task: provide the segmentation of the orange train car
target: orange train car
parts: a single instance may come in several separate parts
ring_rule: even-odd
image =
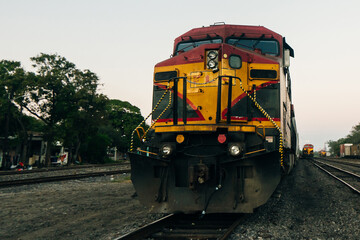
[[[353,144],[351,147],[351,156],[354,158],[360,158],[360,144]]]
[[[129,154],[131,163],[131,178],[141,203],[149,207],[152,212],[170,213],[175,212],[226,212],[230,213],[251,212],[268,200],[280,181],[282,174],[290,172],[296,160],[298,141],[294,109],[291,98],[290,57],[294,57],[294,51],[280,34],[261,26],[248,26],[223,24],[193,29],[175,39],[172,57],[155,65],[153,80],[153,100],[152,123],[149,129],[140,133],[141,126],[134,130],[140,137],[143,143],[136,149],[132,142]]]
[[[340,157],[345,158],[360,158],[360,144],[345,143],[340,145]]]

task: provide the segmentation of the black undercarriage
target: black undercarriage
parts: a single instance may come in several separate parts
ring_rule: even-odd
[[[175,212],[183,212],[188,213],[202,211],[209,213],[220,212],[236,212],[251,213],[254,209],[265,203],[274,191],[281,178],[280,155],[275,146],[268,144],[264,141],[259,141],[260,145],[253,140],[253,146],[244,143],[246,139],[258,138],[249,135],[239,134],[228,135],[228,141],[237,141],[243,144],[244,152],[240,155],[235,157],[230,155],[227,150],[228,142],[220,144],[216,141],[215,134],[198,133],[185,138],[189,140],[182,144],[173,143],[176,149],[172,155],[166,158],[153,154],[153,147],[145,147],[146,151],[141,151],[130,153],[132,180],[140,200],[145,205],[149,207],[151,211],[168,213]],[[170,137],[162,136],[160,142],[153,139],[152,143],[159,146],[166,140],[170,140]]]

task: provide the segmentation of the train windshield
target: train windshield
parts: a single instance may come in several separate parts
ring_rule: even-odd
[[[233,45],[237,47],[243,48],[251,50],[260,49],[263,54],[267,54],[275,56],[279,56],[279,45],[277,41],[276,40],[266,39],[260,39],[232,38],[228,38],[227,41],[228,44]]]
[[[222,43],[222,39],[221,38],[218,38],[214,39],[210,39],[202,40],[187,42],[182,42],[178,44],[174,55],[178,55],[180,53],[188,51],[201,45],[205,44],[218,43]]]

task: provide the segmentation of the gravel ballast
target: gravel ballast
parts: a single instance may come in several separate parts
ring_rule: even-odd
[[[360,195],[355,194],[343,184],[336,181],[328,175],[318,169],[308,160],[304,160],[300,159],[294,171],[288,176],[283,179],[273,197],[264,205],[257,210],[245,223],[238,227],[230,239],[333,239],[359,239],[360,233]]]
[[[86,179],[40,184],[0,189],[0,239],[113,239],[148,223],[162,216],[161,214],[150,214],[147,209],[140,204],[137,199],[132,197],[134,190],[128,174]],[[238,227],[229,239],[358,239],[360,235],[360,196],[355,194],[342,184],[337,182],[311,164],[308,160],[300,160],[293,172],[282,180],[277,191],[271,199],[247,218],[247,220]]]

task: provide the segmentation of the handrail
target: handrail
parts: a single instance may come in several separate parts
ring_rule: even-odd
[[[260,124],[261,125],[257,125],[256,128],[255,132],[261,137],[264,139],[265,139],[265,129],[264,125]],[[262,127],[263,131],[263,134],[261,134],[256,130],[261,127]]]
[[[162,101],[167,93],[170,89],[169,85],[170,81],[169,80],[168,86],[166,90],[156,105],[152,111],[138,126],[132,131],[131,138],[130,148],[130,152],[133,152],[133,136],[136,130],[137,129],[143,124],[145,123],[147,119],[151,116],[158,107],[159,105]],[[146,135],[149,129],[144,133],[144,134],[142,139],[140,140],[145,139]]]
[[[145,131],[143,127],[140,126],[135,129],[137,133],[139,139],[143,139],[141,138],[144,136]],[[138,129],[141,129],[143,132],[143,136],[141,137],[140,138],[140,133],[139,133]]]
[[[160,118],[168,109],[171,105],[172,101],[172,96],[171,90],[175,91],[174,92],[174,96],[173,106],[174,104],[173,113],[173,119],[174,125],[176,125],[178,120],[177,112],[178,108],[178,101],[177,97],[178,89],[178,81],[179,79],[183,79],[183,106],[186,106],[186,86],[187,78],[185,77],[176,77],[174,78],[170,78],[168,81],[168,85],[165,92],[164,93],[150,114],[134,129],[131,135],[130,152],[134,151],[133,150],[133,136],[135,132],[155,111],[163,100],[167,93],[170,91],[169,100],[169,102],[165,109],[162,112],[146,131],[144,131],[144,133],[140,140],[144,141],[146,140],[146,136],[149,131]],[[183,114],[183,121],[185,125],[186,123],[186,107],[184,107]],[[170,88],[170,82],[174,80],[174,84],[173,88]],[[138,135],[139,137],[139,132]]]
[[[247,96],[253,101],[255,105],[260,111],[273,125],[278,131],[279,133],[279,146],[280,160],[280,164],[284,171],[285,171],[284,167],[283,158],[283,139],[282,132],[280,128],[270,116],[261,106],[256,100],[256,99],[249,94],[244,88],[242,85],[242,82],[240,78],[231,76],[232,77],[226,76],[230,78],[230,80],[233,78],[237,80],[239,80],[240,85],[239,85],[240,87]],[[229,112],[229,109],[228,110]]]
[[[161,117],[168,109],[170,107],[172,100],[172,95],[170,90],[169,97],[169,102],[167,106],[165,108],[156,119],[156,121],[155,119],[149,128],[148,128],[144,134],[143,138],[144,142],[146,139],[146,135],[148,132]],[[157,109],[157,106],[156,107]]]
[[[285,171],[284,167],[283,158],[284,158],[283,153],[283,139],[282,132],[280,128],[276,123],[270,116],[261,106],[256,100],[256,89],[255,87],[254,93],[254,97],[249,94],[244,88],[242,85],[242,81],[239,77],[231,76],[219,76],[218,86],[217,115],[217,124],[220,120],[220,116],[221,102],[221,92],[222,78],[224,77],[229,78],[229,88],[233,88],[232,87],[232,79],[238,80],[239,81],[239,85],[243,92],[252,100],[255,105],[260,111],[273,125],[278,131],[279,133],[279,146],[280,160],[280,164],[284,171]],[[228,91],[228,98],[227,121],[228,125],[230,123],[231,115],[229,112],[231,113],[231,108],[232,90],[230,89]],[[264,133],[263,137],[265,137],[265,128],[263,128],[263,133]],[[255,133],[259,134],[257,131]]]

